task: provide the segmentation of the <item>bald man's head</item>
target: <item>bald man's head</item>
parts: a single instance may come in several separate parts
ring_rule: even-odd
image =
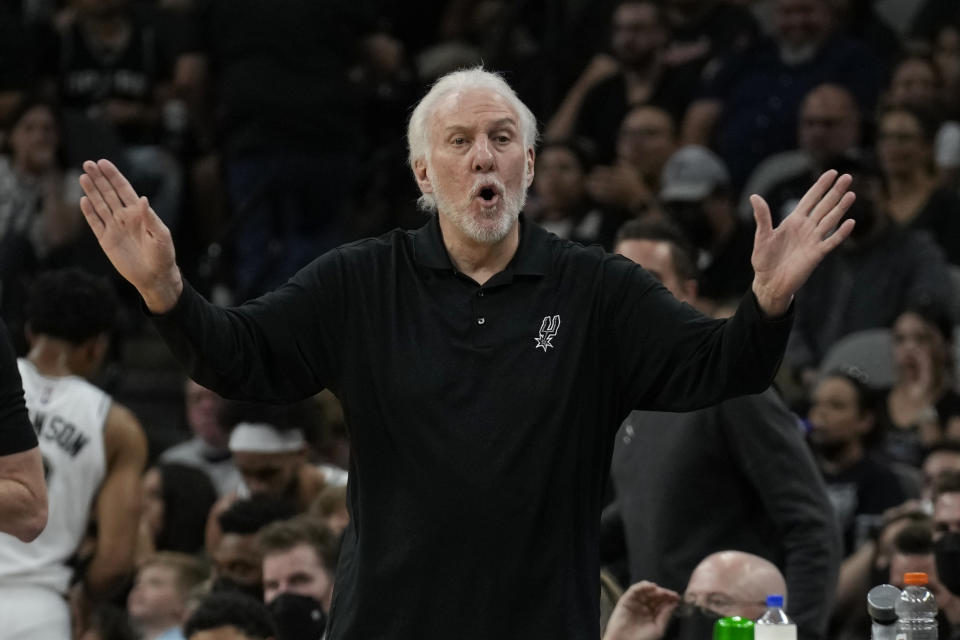
[[[822,84],[811,90],[805,97],[801,105],[798,127],[798,137],[801,148],[810,154],[818,164],[831,157],[842,155],[860,145],[860,112],[854,97],[847,88],[832,84]]]
[[[780,594],[786,598],[786,584],[783,576],[775,565],[761,557],[740,551],[723,551],[708,555],[695,569],[691,576],[686,589],[685,598],[695,600],[699,604],[725,616],[738,615],[752,619],[760,617],[766,609],[765,603],[767,595]]]

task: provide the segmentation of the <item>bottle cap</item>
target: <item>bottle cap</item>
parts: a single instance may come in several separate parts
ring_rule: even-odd
[[[753,640],[754,634],[754,622],[748,619],[736,616],[721,618],[715,623],[713,633],[713,640]]]
[[[904,581],[905,585],[926,585],[928,582],[928,577],[926,573],[920,572],[909,572],[904,574]]]
[[[782,608],[783,606],[784,599],[782,595],[768,595],[766,599],[766,606],[771,608],[773,607]]]
[[[867,607],[868,613],[873,621],[882,625],[889,625],[897,622],[897,616],[895,612],[895,605],[901,593],[900,589],[894,586],[887,584],[882,584],[874,587],[867,593]]]

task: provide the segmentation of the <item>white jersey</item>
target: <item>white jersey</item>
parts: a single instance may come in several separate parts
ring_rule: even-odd
[[[111,397],[85,380],[77,376],[49,377],[41,375],[29,361],[20,358],[18,363],[30,420],[36,429],[46,477],[49,509],[48,522],[43,532],[32,542],[24,543],[12,536],[0,533],[0,583],[32,584],[51,588],[62,593],[67,592],[72,572],[66,565],[86,532],[92,504],[106,473],[104,438],[104,425],[111,403]]]

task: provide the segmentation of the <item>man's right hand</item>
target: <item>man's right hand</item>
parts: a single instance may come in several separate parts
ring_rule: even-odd
[[[80,178],[80,184],[86,194],[80,201],[81,210],[105,253],[118,272],[137,289],[151,312],[161,314],[170,311],[175,305],[183,289],[181,274],[176,264],[174,248],[169,230],[149,205],[146,198],[138,196],[128,181],[110,161],[102,159],[96,162],[88,161],[83,164],[84,173]]]
[[[680,596],[675,592],[648,581],[642,581],[631,586],[618,601],[609,621],[603,640],[660,640],[664,635],[671,615],[680,601]]]

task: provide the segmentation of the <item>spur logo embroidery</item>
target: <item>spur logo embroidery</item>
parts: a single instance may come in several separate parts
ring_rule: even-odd
[[[549,348],[554,346],[551,340],[556,336],[561,323],[559,315],[545,316],[542,322],[538,337],[533,339],[536,341],[535,349],[542,348],[545,353]]]

